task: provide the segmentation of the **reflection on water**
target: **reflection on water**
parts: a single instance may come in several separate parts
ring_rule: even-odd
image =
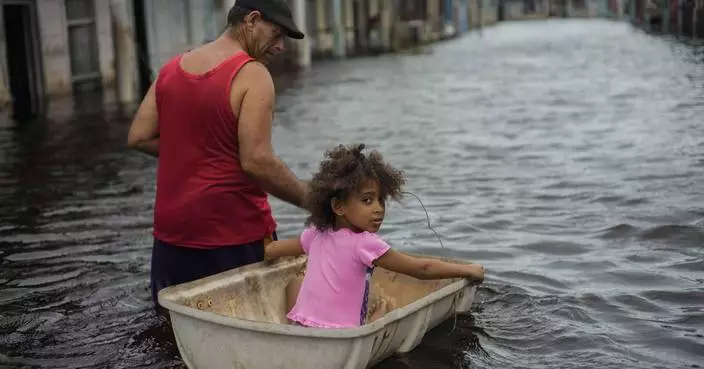
[[[310,176],[325,149],[336,143],[362,141],[383,150],[387,158],[409,172],[409,190],[421,197],[447,249],[440,248],[420,206],[413,198],[391,206],[382,233],[397,249],[469,258],[484,263],[489,273],[472,312],[435,328],[413,353],[378,364],[378,368],[657,368],[696,367],[704,361],[704,187],[704,143],[701,114],[704,103],[702,49],[634,31],[624,24],[602,21],[561,21],[508,23],[435,46],[432,54],[398,55],[321,63],[299,78],[282,83],[288,87],[279,94],[274,138],[276,150],[299,176]],[[0,129],[0,365],[24,368],[183,368],[165,325],[152,313],[148,285],[155,161],[124,148],[129,120],[114,112],[66,121],[48,121]],[[300,230],[304,214],[276,200],[273,204],[283,237]]]

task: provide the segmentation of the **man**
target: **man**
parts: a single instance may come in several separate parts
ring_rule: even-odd
[[[305,37],[293,22],[288,5],[282,0],[238,0],[228,14],[228,28],[218,39],[176,57],[164,65],[138,109],[129,132],[128,146],[158,158],[151,272],[152,299],[158,311],[157,292],[164,287],[198,279],[240,266],[263,260],[265,242],[276,238],[275,225],[266,192],[301,208],[307,184],[297,178],[272,151],[271,134],[275,93],[272,78],[264,64],[284,50],[284,36],[299,39]]]

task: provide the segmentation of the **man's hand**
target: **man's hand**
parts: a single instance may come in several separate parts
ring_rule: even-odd
[[[128,138],[128,147],[134,149],[158,158],[159,148],[158,115],[155,94],[155,89],[156,81],[151,86],[139,107],[136,113],[129,131]]]

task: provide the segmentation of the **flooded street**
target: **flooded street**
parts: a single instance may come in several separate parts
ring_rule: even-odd
[[[340,143],[363,142],[384,152],[386,158],[408,172],[408,190],[419,196],[428,210],[433,227],[442,237],[444,250],[427,226],[425,211],[413,197],[391,206],[381,233],[398,250],[469,258],[485,265],[488,279],[478,293],[473,313],[441,324],[413,353],[378,364],[380,368],[696,368],[704,366],[704,89],[704,48],[646,35],[623,23],[595,20],[558,20],[503,24],[432,46],[432,53],[396,55],[320,63],[278,95],[274,135],[274,149],[297,174],[308,179],[327,148]],[[85,116],[66,123],[50,122],[0,129],[0,368],[184,368],[152,312],[148,280],[156,161],[126,148],[128,120],[107,112],[102,116]],[[277,200],[272,201],[282,237],[301,230],[305,214]]]

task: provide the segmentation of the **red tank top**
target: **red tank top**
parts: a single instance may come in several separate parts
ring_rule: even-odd
[[[156,88],[156,98],[159,121],[159,150],[153,235],[158,239],[175,245],[199,248],[209,248],[249,243],[263,239],[272,233],[276,227],[266,193],[243,172],[239,159],[238,130],[238,120],[230,105],[230,87],[237,72],[248,62],[252,60],[246,53],[241,52],[232,56],[211,70],[201,75],[193,75],[180,68],[181,55],[177,56],[164,65],[159,73]]]

